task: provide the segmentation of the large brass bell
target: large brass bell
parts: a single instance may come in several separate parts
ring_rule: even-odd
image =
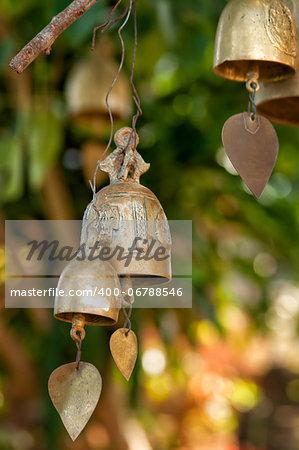
[[[295,23],[291,11],[285,2],[281,0],[231,0],[224,9],[220,18],[217,31],[214,56],[214,70],[217,75],[236,81],[248,81],[250,73],[255,73],[257,78],[261,80],[277,80],[294,73],[296,69],[296,61],[297,41]]]
[[[97,259],[90,260],[86,258],[82,260],[74,259],[66,266],[61,275],[58,283],[57,290],[58,294],[55,299],[54,316],[58,319],[68,322],[74,322],[74,317],[82,316],[85,325],[112,325],[117,322],[120,305],[120,299],[121,290],[119,280],[116,272],[109,262],[101,261]]]
[[[284,80],[273,83],[261,83],[261,87],[256,96],[257,111],[267,117],[272,121],[275,122],[287,125],[295,126],[299,126],[299,72],[297,71],[295,75]],[[296,0],[296,10],[295,17],[297,32],[298,34],[299,26],[299,1]],[[298,62],[299,56],[298,54],[297,60]]]
[[[138,142],[138,137],[136,133],[132,138],[132,128],[122,128],[115,135],[116,150],[112,153],[100,164],[100,168],[109,174],[110,184],[99,191],[96,195],[94,200],[87,208],[84,215],[81,238],[81,242],[93,242],[96,236],[102,249],[107,248],[105,256],[113,266],[120,277],[131,277],[133,286],[145,286],[166,283],[171,277],[171,264],[170,260],[171,240],[167,219],[162,207],[156,196],[147,188],[139,184],[139,177],[148,170],[149,164],[145,163],[136,149]]]

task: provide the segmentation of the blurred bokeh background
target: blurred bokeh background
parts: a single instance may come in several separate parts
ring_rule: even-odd
[[[130,382],[126,382],[116,368],[109,353],[109,337],[113,329],[90,327],[83,348],[83,359],[98,367],[103,377],[103,392],[97,408],[85,430],[75,443],[71,442],[48,396],[47,381],[52,370],[62,364],[74,360],[76,349],[69,337],[69,325],[55,320],[48,309],[15,310],[4,308],[4,219],[80,219],[92,195],[88,182],[107,142],[110,129],[103,102],[106,91],[114,76],[121,54],[115,26],[103,36],[99,33],[94,53],[90,51],[93,27],[105,21],[113,2],[101,0],[56,40],[50,56],[41,55],[22,75],[15,75],[8,67],[9,59],[69,3],[65,0],[2,0],[0,7],[0,207],[1,222],[0,272],[1,294],[0,341],[0,450],[42,450],[46,449],[107,450],[297,450],[299,445],[299,134],[297,129],[276,126],[280,142],[280,152],[274,172],[260,200],[253,198],[231,166],[221,145],[221,128],[229,116],[247,109],[247,94],[243,85],[215,77],[212,68],[214,38],[218,18],[226,2],[222,0],[138,0],[139,42],[135,75],[144,113],[138,124],[140,139],[139,151],[152,168],[141,179],[159,198],[169,219],[193,219],[193,310],[133,310],[133,327],[139,339],[139,358]],[[133,27],[131,22],[123,33],[127,50],[123,75],[111,97],[116,125],[129,125],[133,108],[128,81],[133,48]],[[99,189],[108,181],[102,173],[98,178]]]

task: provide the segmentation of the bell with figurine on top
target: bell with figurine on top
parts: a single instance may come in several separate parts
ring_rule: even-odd
[[[101,170],[108,173],[110,178],[110,184],[99,191],[95,196],[94,200],[87,208],[84,215],[81,239],[81,243],[86,242],[87,244],[97,236],[98,242],[98,247],[102,249],[103,258],[109,261],[122,279],[130,279],[133,287],[163,284],[171,279],[171,263],[170,259],[171,239],[169,227],[166,216],[160,203],[155,195],[149,189],[139,184],[139,177],[148,170],[150,165],[145,162],[137,151],[138,137],[131,128],[126,127],[119,130],[115,135],[115,143],[117,147],[100,165]]]

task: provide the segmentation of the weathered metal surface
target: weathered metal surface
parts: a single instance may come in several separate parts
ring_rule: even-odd
[[[77,363],[73,362],[59,367],[53,371],[49,378],[48,387],[49,394],[54,406],[58,412],[64,425],[72,440],[74,441],[85,427],[91,416],[97,404],[100,397],[102,386],[102,381],[101,376],[97,369],[90,363],[81,362],[77,369]]]
[[[136,148],[139,142],[139,138],[136,132],[134,132],[130,127],[123,127],[115,133],[114,140],[117,147],[105,160],[100,163],[101,170],[108,173],[110,178],[110,184],[122,182],[132,182],[139,183],[140,176],[148,170],[151,164],[146,163],[138,152]]]
[[[155,195],[147,188],[139,184],[139,178],[149,167],[137,152],[138,136],[131,133],[133,129],[123,128],[116,133],[115,138],[117,149],[102,162],[100,167],[109,173],[111,184],[100,190],[96,195],[95,199],[87,208],[84,215],[81,238],[81,244],[96,240],[103,247],[109,248],[114,256],[109,260],[115,269],[119,276],[131,276],[133,286],[139,286],[165,283],[171,278],[171,263],[170,259],[171,239],[168,223],[162,207]],[[163,256],[156,258],[157,252],[161,247],[165,250]],[[119,252],[119,248],[124,250],[122,260]],[[132,256],[129,264],[125,256]]]
[[[299,72],[297,71],[295,75],[283,80],[273,83],[262,83],[260,91],[256,96],[257,109],[260,114],[264,115],[272,121],[283,124],[293,126],[299,126]],[[298,36],[299,24],[299,1],[295,0],[296,10],[295,19],[297,34]],[[298,67],[299,54],[299,50],[297,46],[297,65]]]
[[[257,69],[251,65],[257,65],[260,80],[274,80],[281,79],[295,72],[296,68],[297,39],[294,19],[290,10],[282,0],[231,0],[224,9],[220,18],[217,31],[214,56],[214,70],[217,75],[236,81],[247,81],[249,72]]]
[[[224,125],[222,135],[223,145],[228,156],[233,165],[245,183],[255,196],[259,198],[263,191],[272,172],[278,154],[279,142],[274,127],[266,118],[256,115],[253,121],[249,113],[240,113],[229,118]]]
[[[126,379],[127,381],[129,380],[135,365],[137,357],[138,349],[137,338],[134,332],[126,328],[120,328],[113,333],[110,339],[110,347],[111,353],[116,364],[120,371]]]
[[[118,277],[115,271],[110,263],[96,259],[92,261],[86,259],[81,261],[74,259],[66,266],[61,275],[58,283],[57,290],[58,294],[55,299],[54,316],[58,319],[69,322],[72,322],[75,312],[84,316],[86,324],[97,325],[112,325],[117,322],[119,310],[121,306],[121,289]],[[59,295],[59,290],[63,291],[64,295]],[[66,295],[70,290],[72,295]]]

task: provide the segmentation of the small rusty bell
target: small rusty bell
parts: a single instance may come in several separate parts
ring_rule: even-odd
[[[215,46],[214,59],[214,70],[217,75],[233,80],[246,82],[250,77],[253,72],[259,80],[278,80],[294,73],[296,69],[297,38],[295,24],[291,11],[285,2],[281,0],[231,0],[224,9],[218,24]]]
[[[259,113],[265,116],[272,121],[278,123],[291,126],[299,127],[299,72],[297,71],[295,75],[281,81],[268,83],[261,83],[260,90],[256,96],[257,109]],[[295,19],[298,35],[299,29],[299,0],[296,0],[296,8]],[[297,63],[299,58],[299,48],[298,50]]]
[[[155,195],[147,188],[139,184],[139,177],[149,169],[149,164],[145,163],[141,156],[137,151],[138,137],[130,128],[122,128],[115,135],[114,139],[117,147],[100,165],[101,170],[108,173],[110,178],[110,184],[102,189],[95,195],[95,199],[87,208],[84,215],[81,238],[81,242],[88,242],[96,236],[103,251],[106,247],[106,257],[113,266],[120,277],[131,277],[133,286],[146,286],[165,283],[171,278],[171,264],[170,260],[171,240],[169,227],[166,216],[160,203]]]
[[[120,308],[120,298],[121,290],[119,280],[117,274],[109,262],[98,260],[95,255],[92,261],[87,258],[83,260],[75,259],[70,262],[63,271],[58,282],[57,291],[58,294],[55,299],[54,316],[60,320],[73,323],[80,318],[84,324],[91,325],[114,325],[117,321]]]

